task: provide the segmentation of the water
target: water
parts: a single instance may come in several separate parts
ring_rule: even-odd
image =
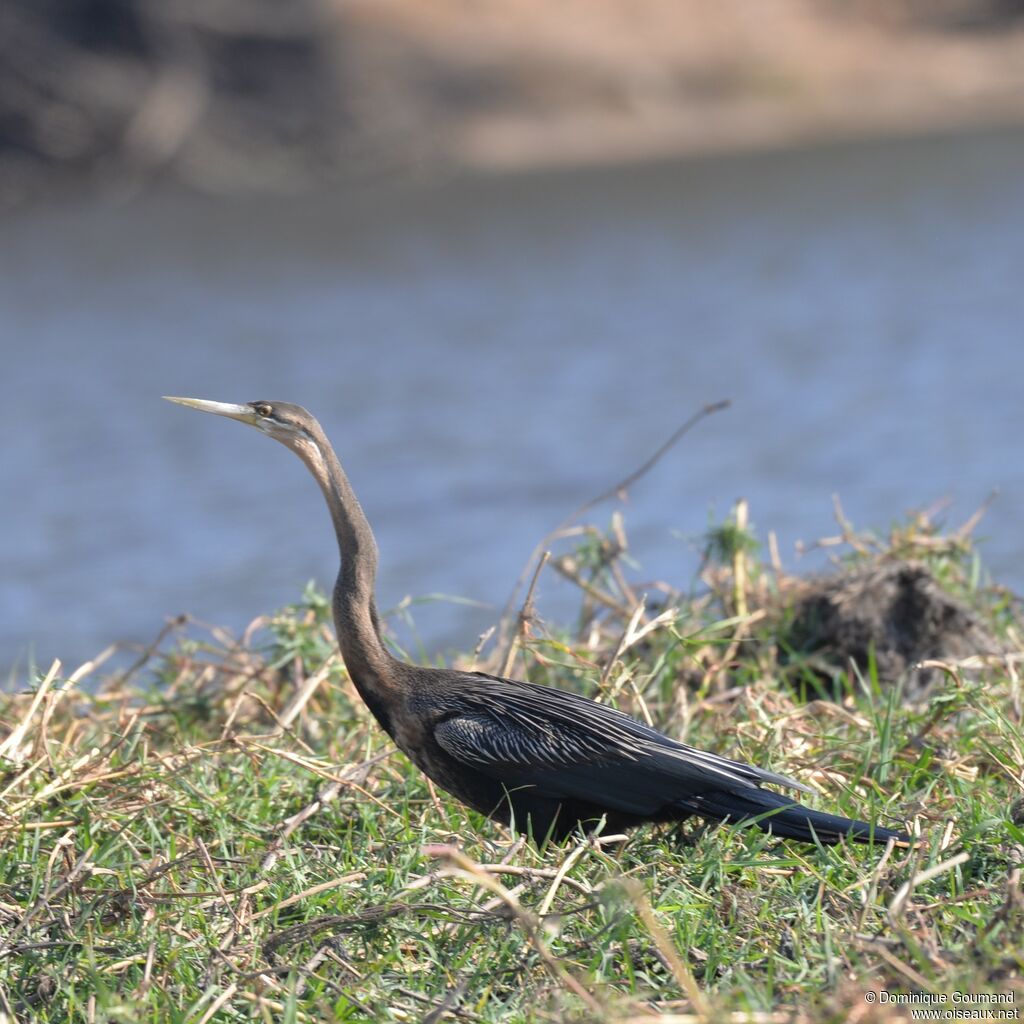
[[[376,529],[381,553],[380,604],[386,608],[406,597],[443,591],[489,607],[431,603],[415,612],[425,647],[469,646],[494,618],[536,541],[571,510],[633,469],[700,404],[728,396],[734,407],[701,425],[633,490],[625,517],[643,574],[688,586],[697,566],[696,537],[741,494],[750,500],[756,526],[777,531],[787,566],[803,570],[793,544],[834,532],[830,496],[837,491],[854,523],[884,527],[908,509],[951,498],[950,523],[962,520],[997,487],[1001,493],[983,523],[983,553],[997,578],[1019,589],[1024,582],[1019,445],[1024,433],[1024,135],[990,135],[842,147],[629,169],[462,181],[268,201],[157,196],[126,205],[83,204],[28,211],[7,219],[0,234],[0,352],[3,368],[3,529],[0,534],[0,664],[82,660],[113,640],[146,641],[178,611],[233,628],[296,598],[306,580],[332,581],[336,552],[320,494],[297,459],[248,428],[162,403],[162,393],[234,401],[277,397],[309,406],[333,439]],[[550,576],[541,583],[540,610],[556,619],[572,609],[571,595]]]

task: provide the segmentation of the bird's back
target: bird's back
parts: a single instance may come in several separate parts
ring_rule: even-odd
[[[411,723],[407,730],[399,723],[393,734],[399,746],[438,784],[480,812],[542,837],[564,838],[578,827],[592,828],[603,818],[607,829],[619,830],[644,821],[680,820],[694,813],[715,819],[736,821],[767,814],[763,826],[781,835],[832,842],[843,836],[886,838],[890,833],[859,822],[811,811],[781,795],[761,788],[762,783],[806,789],[784,776],[685,745],[612,708],[570,692],[485,674],[429,669],[410,670],[405,715]]]

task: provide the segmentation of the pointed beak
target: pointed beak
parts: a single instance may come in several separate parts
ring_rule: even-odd
[[[250,405],[242,404],[243,405],[180,397],[163,396],[166,400],[201,411],[216,414],[241,421],[254,426],[258,418],[255,411]]]

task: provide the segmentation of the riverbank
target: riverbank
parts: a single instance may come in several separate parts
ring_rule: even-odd
[[[148,5],[144,0],[98,0],[84,9],[48,1],[7,5],[0,24],[0,199],[10,204],[65,188],[119,193],[168,179],[209,192],[295,189],[370,177],[438,174],[452,168],[521,169],[555,165],[621,162],[788,145],[811,140],[888,136],[1024,123],[1024,28],[1018,5],[1004,0],[836,4],[823,0],[779,0],[753,5],[737,0],[707,5],[695,0],[652,0],[641,8],[614,0],[568,8],[523,0],[482,8],[450,0],[425,7],[407,0],[343,3],[303,0],[284,8],[266,3]]]
[[[556,1021],[753,1020],[902,1020],[907,1007],[953,992],[966,1008],[987,995],[1019,1007],[1024,981],[1011,951],[1024,939],[1020,874],[1024,851],[1019,783],[1024,767],[1018,663],[1006,655],[942,660],[930,690],[913,698],[881,675],[870,651],[863,670],[835,665],[823,676],[826,651],[795,647],[792,610],[807,586],[757,558],[740,513],[708,536],[707,591],[695,600],[642,584],[653,597],[645,614],[622,553],[622,534],[591,534],[584,548],[554,560],[553,569],[581,583],[579,631],[548,629],[530,615],[512,620],[509,640],[458,661],[600,696],[688,741],[792,775],[815,791],[814,806],[889,824],[908,824],[923,842],[918,850],[819,849],[699,824],[638,830],[622,848],[585,842],[539,852],[431,788],[375,725],[336,657],[325,596],[310,591],[301,604],[258,622],[241,640],[192,631],[143,652],[132,668],[90,690],[102,664],[65,674],[57,664],[27,693],[4,697],[0,1005],[11,1020],[191,1019]],[[966,529],[944,537],[919,519],[882,540],[849,532],[847,578],[896,562],[914,565],[1003,645],[1021,648],[1016,607],[1006,594],[980,582]]]

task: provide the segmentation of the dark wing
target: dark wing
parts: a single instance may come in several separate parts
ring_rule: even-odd
[[[459,687],[458,706],[435,726],[434,735],[440,746],[454,758],[511,788],[532,787],[539,797],[563,800],[581,800],[634,815],[651,815],[666,807],[710,791],[756,791],[762,782],[805,788],[785,777],[679,743],[621,712],[568,692],[475,673],[464,675],[465,685]]]

